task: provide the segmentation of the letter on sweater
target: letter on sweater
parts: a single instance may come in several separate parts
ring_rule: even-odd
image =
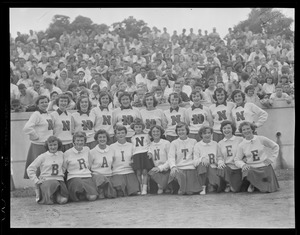
[[[93,122],[90,120],[82,120],[82,126],[84,131],[88,130],[92,130],[93,126]]]
[[[215,162],[215,155],[211,153],[212,154],[208,154],[209,158],[209,160],[210,164],[214,164]]]
[[[154,119],[149,119],[151,120],[147,119],[145,120],[146,128],[146,129],[150,129],[152,125],[153,126],[156,125],[156,120]]]
[[[245,120],[244,113],[244,111],[240,111],[242,112],[236,112],[236,115],[237,121],[244,120]]]
[[[177,115],[175,116],[171,116],[172,121],[172,125],[175,125],[180,122],[180,119],[181,115]]]
[[[62,120],[63,127],[63,131],[70,131],[70,121],[66,121]]]
[[[192,118],[193,124],[196,124],[194,125],[198,124],[202,124],[204,121],[204,116],[201,114],[194,114]]]
[[[108,167],[108,165],[106,157],[103,157],[103,162],[101,167],[104,168],[104,167]]]
[[[85,162],[86,161],[82,158],[77,160],[79,162],[80,170],[84,169],[83,168],[82,166],[83,164],[84,168],[87,168]]]
[[[136,147],[143,146],[144,146],[144,137],[141,137],[141,140],[140,138],[136,138]]]
[[[219,121],[226,120],[227,120],[226,114],[226,110],[221,110],[223,111],[217,111],[217,113],[219,117]]]
[[[183,160],[186,160],[186,155],[188,154],[186,154],[188,151],[188,149],[182,149],[182,153],[184,153],[184,157]]]
[[[124,158],[124,151],[121,151],[122,157],[122,161],[124,162],[125,161]]]
[[[232,150],[231,152],[232,148],[232,145],[225,146],[226,148],[227,153],[227,157],[232,157],[233,155],[232,154]]]
[[[260,159],[258,155],[258,150],[255,150],[251,151],[253,157],[253,161],[259,161]]]
[[[124,115],[122,116],[123,120],[123,125],[125,126],[130,125],[133,121],[133,117],[130,115]]]
[[[51,119],[46,119],[48,123],[48,130],[53,130],[54,126],[53,127],[53,123]]]
[[[111,125],[111,116],[103,115],[103,125]]]
[[[51,175],[57,175],[58,173],[58,168],[59,168],[58,164],[52,164],[52,171]]]
[[[160,160],[160,153],[159,155],[160,149],[156,149],[155,151],[154,149],[154,155],[155,161]]]

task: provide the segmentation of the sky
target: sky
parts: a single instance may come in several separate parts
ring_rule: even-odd
[[[99,24],[103,23],[109,26],[116,22],[120,22],[132,15],[136,20],[143,20],[151,28],[155,26],[162,31],[163,27],[166,27],[168,32],[172,35],[174,30],[177,30],[178,34],[182,33],[182,28],[186,28],[188,33],[190,28],[194,28],[194,33],[198,33],[198,29],[206,30],[210,33],[214,26],[222,38],[227,34],[228,28],[233,27],[241,21],[246,20],[251,10],[250,8],[10,8],[10,30],[11,36],[15,38],[17,35],[17,31],[29,34],[29,30],[32,29],[33,31],[46,30],[51,22],[54,15],[59,14],[69,16],[71,22],[79,15],[88,17],[95,23]],[[276,8],[288,17],[295,19],[295,8]]]

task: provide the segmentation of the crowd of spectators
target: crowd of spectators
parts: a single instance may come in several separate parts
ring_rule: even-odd
[[[46,95],[50,100],[48,110],[56,110],[55,98],[64,92],[74,101],[69,104],[68,109],[74,109],[79,96],[88,96],[94,106],[100,105],[98,99],[101,91],[108,91],[111,96],[113,108],[119,107],[118,97],[121,92],[128,91],[132,96],[132,106],[139,107],[143,106],[142,99],[146,92],[153,92],[160,105],[168,102],[168,95],[174,92],[178,93],[182,99],[182,105],[190,104],[190,95],[193,90],[200,90],[204,96],[202,102],[206,107],[216,102],[213,97],[216,88],[221,87],[227,91],[229,101],[233,90],[240,89],[245,93],[247,102],[251,102],[263,107],[272,107],[275,100],[284,100],[289,104],[294,100],[294,37],[288,38],[284,35],[269,35],[262,33],[254,34],[247,27],[234,32],[230,27],[226,36],[221,38],[215,27],[211,33],[199,29],[196,34],[192,27],[188,30],[184,29],[180,32],[174,31],[171,35],[165,28],[161,31],[155,27],[148,29],[137,38],[121,38],[117,30],[94,30],[89,35],[83,30],[63,33],[59,38],[48,38],[40,39],[31,29],[29,37],[25,38],[18,31],[18,36],[10,41],[11,112],[31,112],[35,110],[35,99],[40,95]]]

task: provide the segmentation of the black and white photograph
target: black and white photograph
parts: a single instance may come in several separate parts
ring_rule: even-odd
[[[229,8],[73,8],[71,4],[69,8],[39,8],[9,7],[10,63],[10,178],[9,192],[10,208],[10,228],[251,228],[295,228],[295,201],[294,172],[295,126],[294,69],[295,8]]]

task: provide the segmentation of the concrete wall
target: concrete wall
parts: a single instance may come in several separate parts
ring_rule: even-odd
[[[276,133],[281,132],[282,149],[283,157],[287,163],[289,168],[294,168],[294,140],[295,118],[295,107],[287,107],[285,102],[275,104],[273,109],[265,109],[269,115],[267,122],[262,127],[258,129],[258,134],[263,135],[275,141],[276,141]],[[28,112],[29,113],[11,113],[11,166],[14,183],[16,188],[30,187],[34,185],[31,180],[23,179],[24,172],[25,168],[25,163],[30,143],[28,136],[23,133],[22,129],[32,113]],[[169,105],[163,105],[158,108],[165,109],[169,108]]]

